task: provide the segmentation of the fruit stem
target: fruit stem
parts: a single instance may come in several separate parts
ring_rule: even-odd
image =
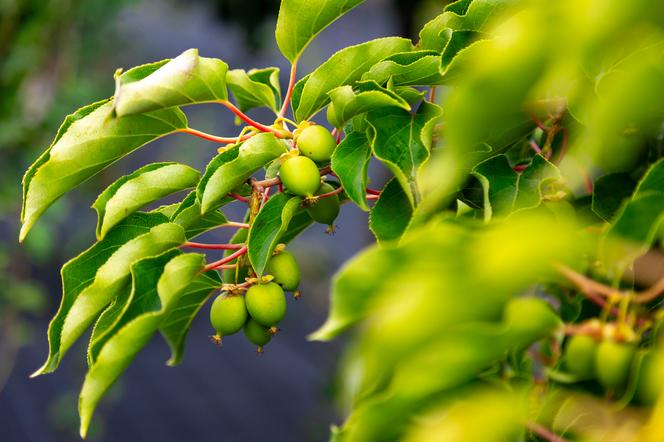
[[[538,144],[535,141],[531,139],[530,141],[529,139],[529,144],[536,153],[540,154],[542,151]]]
[[[378,200],[380,197],[380,195],[378,195],[368,194],[367,196],[366,194],[366,199],[369,200]]]
[[[638,294],[635,298],[635,302],[640,303],[647,303],[654,300],[664,292],[664,277],[660,279],[653,285],[648,289]]]
[[[210,263],[205,266],[203,271],[215,270],[220,268],[226,264],[234,260],[247,253],[248,249],[246,245],[243,246],[237,251],[230,255],[215,262]]]
[[[239,201],[246,203],[249,203],[250,200],[247,198],[243,196],[239,195],[235,193],[229,193],[228,195]]]
[[[247,229],[251,226],[247,223],[243,223],[231,221],[228,221],[227,223],[222,226],[225,226],[234,227]]]
[[[436,97],[436,93],[437,89],[435,86],[431,86],[430,88],[428,100],[429,101],[433,103],[435,101]]]
[[[198,249],[217,250],[238,250],[242,248],[242,244],[209,244],[193,242],[186,242],[182,247],[194,248]]]
[[[554,433],[550,430],[539,424],[535,422],[529,422],[525,424],[529,431],[535,434],[545,440],[549,442],[568,442],[564,438]]]
[[[204,132],[195,129],[189,128],[184,128],[176,130],[176,132],[190,134],[206,140],[226,144],[233,144],[238,142],[243,141],[251,137],[253,135],[245,135],[241,137],[221,137],[213,135],[208,134]]]
[[[344,190],[342,186],[339,187],[332,191],[319,195],[316,196],[316,199],[319,199],[328,197],[333,196],[340,193]]]
[[[368,188],[366,190],[367,194],[374,195],[380,195],[381,193],[382,192],[374,189]]]
[[[297,70],[297,59],[292,64],[291,68],[290,73],[289,85],[287,91],[282,107],[279,112],[278,117],[283,118],[285,115],[291,100],[296,78]]]
[[[245,114],[238,108],[230,102],[226,100],[221,100],[217,102],[223,105],[233,112],[237,116],[246,123],[255,128],[263,132],[269,132],[274,133],[276,137],[281,138],[292,138],[292,134],[284,130],[280,130],[273,127],[267,126],[255,121]]]

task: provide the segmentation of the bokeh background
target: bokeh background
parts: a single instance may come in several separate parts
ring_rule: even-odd
[[[17,244],[22,172],[49,144],[64,116],[81,106],[113,94],[113,70],[172,57],[189,48],[198,46],[202,55],[222,58],[233,68],[279,66],[285,83],[289,65],[277,50],[273,35],[279,1],[267,0],[0,0],[0,442],[72,441],[78,438],[77,396],[85,373],[85,339],[68,354],[57,373],[31,380],[28,375],[41,365],[47,352],[46,328],[60,301],[59,267],[94,241],[95,214],[88,206],[107,184],[149,162],[177,161],[201,168],[215,155],[217,145],[182,135],[164,138],[113,166],[53,206],[21,247]],[[329,279],[341,263],[373,240],[363,212],[346,205],[339,219],[336,237],[325,236],[323,227],[315,226],[291,246],[303,267],[303,299],[291,303],[281,334],[268,347],[265,356],[257,357],[252,347],[240,337],[227,339],[222,349],[209,344],[207,310],[203,310],[190,330],[183,364],[171,369],[163,365],[169,354],[165,343],[157,338],[141,353],[97,411],[89,439],[97,441],[307,441],[327,441],[329,424],[340,421],[334,405],[334,375],[341,344],[308,343],[304,337],[321,323],[327,311]],[[445,2],[440,0],[369,0],[321,34],[300,61],[300,73],[307,73],[341,47],[392,34],[413,37],[426,19],[442,10]],[[238,132],[229,113],[218,105],[186,109],[192,127],[219,135],[231,135]],[[230,219],[241,219],[243,208],[235,204],[227,213]],[[383,170],[371,171],[375,181],[383,180]],[[207,238],[216,241],[227,239],[217,232]],[[255,111],[256,118],[270,117]]]

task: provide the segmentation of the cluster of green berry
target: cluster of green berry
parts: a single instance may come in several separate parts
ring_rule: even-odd
[[[220,344],[223,336],[233,335],[243,329],[248,340],[257,346],[260,353],[278,331],[277,325],[286,314],[286,302],[285,291],[293,292],[295,298],[299,297],[298,286],[302,275],[297,262],[292,254],[283,250],[283,246],[278,246],[267,266],[267,277],[256,277],[246,263],[225,271],[224,279],[237,281],[246,280],[243,284],[230,285],[230,289],[219,295],[213,302],[210,313],[210,321],[217,333],[212,337],[213,341]],[[340,209],[339,193],[341,189],[321,180],[320,166],[329,162],[337,144],[331,133],[324,127],[305,122],[296,132],[294,142],[298,148],[286,154],[281,160],[279,176],[286,192],[306,198],[303,203],[312,219],[317,222],[328,225],[331,229]]]
[[[257,346],[260,354],[264,347],[278,331],[277,324],[284,318],[286,311],[286,302],[285,291],[290,291],[296,293],[300,282],[301,272],[296,260],[292,254],[286,251],[279,251],[271,258],[268,264],[269,275],[251,286],[245,293],[241,290],[234,290],[222,293],[212,303],[210,314],[210,321],[217,334],[211,338],[220,345],[222,337],[235,334],[242,329],[248,340]]]
[[[610,324],[601,324],[596,320],[592,320],[582,326],[579,332],[567,339],[564,355],[564,361],[567,371],[581,381],[596,381],[611,395],[622,393],[629,389],[634,393],[634,400],[640,403],[649,405],[653,404],[664,387],[664,382],[659,371],[664,365],[657,353],[649,349],[639,349],[638,340],[629,330],[625,331],[623,327],[618,328]]]
[[[296,131],[294,141],[297,147],[297,155],[288,154],[279,169],[279,176],[286,190],[293,194],[307,198],[305,202],[309,214],[314,221],[328,225],[332,231],[332,226],[339,213],[340,207],[339,197],[332,185],[326,182],[321,182],[319,165],[329,162],[337,144],[332,135],[325,127],[304,122],[304,126]]]

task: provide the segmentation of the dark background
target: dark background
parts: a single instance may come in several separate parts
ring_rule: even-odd
[[[113,70],[172,57],[189,48],[198,47],[202,56],[220,57],[233,68],[279,66],[284,84],[289,66],[277,50],[273,35],[279,1],[259,0],[116,0],[9,0],[0,3],[0,442],[74,441],[78,439],[77,397],[86,369],[86,339],[71,350],[56,373],[30,380],[27,376],[41,365],[47,353],[46,328],[60,301],[59,267],[94,241],[95,214],[89,206],[105,185],[149,162],[177,161],[201,168],[215,155],[217,145],[182,135],[167,137],[141,150],[89,181],[52,207],[21,248],[17,245],[21,173],[48,146],[64,116],[81,106],[113,94]],[[101,404],[94,419],[89,439],[100,441],[326,441],[329,425],[342,419],[334,405],[334,373],[340,354],[341,342],[325,344],[307,342],[305,336],[321,324],[326,314],[330,277],[343,262],[372,241],[364,213],[349,205],[343,207],[335,237],[324,235],[324,227],[316,225],[290,246],[303,266],[302,300],[291,303],[281,331],[260,358],[242,337],[227,338],[222,349],[209,343],[208,308],[201,311],[189,334],[184,362],[174,369],[163,365],[170,353],[159,336],[142,352]],[[374,38],[391,35],[415,36],[425,18],[441,11],[444,1],[369,0],[328,29],[310,46],[299,65],[302,76],[340,48]],[[218,105],[186,109],[192,127],[226,137],[237,133],[229,113]],[[242,206],[235,204],[226,212],[230,219],[241,219]],[[206,238],[221,243],[226,237],[217,231]],[[385,173],[374,166],[372,174],[379,182]],[[269,118],[268,114],[254,112],[256,118]]]

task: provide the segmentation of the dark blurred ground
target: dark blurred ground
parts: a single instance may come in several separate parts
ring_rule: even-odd
[[[288,67],[276,49],[273,36],[278,1],[122,1],[113,6],[95,0],[82,7],[75,1],[18,1],[18,5],[49,8],[59,22],[52,35],[78,31],[74,38],[65,41],[79,46],[46,48],[70,54],[83,47],[94,54],[64,63],[79,66],[64,87],[50,80],[61,71],[40,75],[24,67],[37,57],[37,47],[24,51],[0,44],[0,53],[15,55],[4,60],[19,67],[0,64],[2,84],[0,133],[0,241],[0,442],[41,442],[78,440],[77,396],[85,371],[85,339],[69,353],[56,373],[31,380],[27,376],[41,365],[47,352],[46,331],[48,319],[58,307],[60,297],[59,266],[93,242],[95,217],[88,207],[102,187],[147,162],[178,161],[202,168],[215,153],[216,145],[183,136],[164,138],[114,166],[57,204],[22,250],[16,247],[20,174],[49,143],[66,112],[113,94],[112,70],[174,56],[191,47],[199,47],[202,55],[222,58],[233,68],[280,66],[283,83]],[[156,338],[139,356],[98,410],[89,439],[101,441],[314,441],[327,439],[329,424],[338,420],[333,404],[333,377],[341,345],[310,343],[304,337],[322,323],[326,312],[329,278],[343,261],[372,241],[364,213],[347,205],[338,221],[339,229],[335,237],[325,236],[323,227],[315,226],[291,246],[303,265],[303,300],[292,302],[281,333],[268,347],[262,358],[240,337],[227,339],[222,349],[209,344],[207,309],[201,312],[190,332],[183,364],[173,369],[164,366],[169,351],[161,338]],[[299,67],[305,74],[339,48],[376,37],[408,33],[418,16],[399,18],[396,7],[408,10],[410,1],[370,0],[324,32],[309,48]],[[220,107],[208,106],[187,111],[192,127],[222,135],[235,134],[230,115]],[[12,0],[0,4],[0,41],[17,30],[8,28]],[[88,26],[68,26],[67,7],[79,14],[90,14]],[[28,25],[36,28],[10,44],[18,44],[51,23],[48,14]],[[245,15],[234,17],[242,8],[266,19],[254,27]],[[229,218],[240,219],[241,207],[230,207]],[[110,26],[95,27],[96,19],[111,20]],[[20,16],[12,26],[28,26]],[[51,65],[48,53],[42,56],[45,65]],[[224,240],[217,232],[208,238]],[[6,107],[20,105],[20,112]],[[48,107],[55,117],[45,116]]]

